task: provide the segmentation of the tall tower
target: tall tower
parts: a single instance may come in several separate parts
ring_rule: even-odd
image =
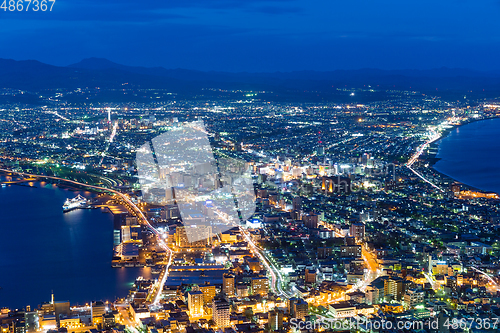
[[[108,122],[111,122],[111,108],[107,108],[108,116]]]

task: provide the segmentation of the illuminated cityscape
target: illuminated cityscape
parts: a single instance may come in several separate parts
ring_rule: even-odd
[[[136,105],[69,107],[54,104],[43,108],[11,106],[2,108],[1,138],[3,189],[45,182],[98,193],[92,200],[78,197],[65,203],[67,215],[81,208],[96,208],[112,214],[114,220],[112,268],[147,267],[153,275],[149,279],[138,275],[132,288],[123,298],[90,302],[84,305],[53,301],[34,307],[2,310],[2,331],[45,331],[64,327],[71,333],[92,330],[171,331],[229,329],[256,332],[273,330],[294,331],[302,324],[369,322],[406,320],[431,325],[434,319],[444,326],[443,315],[459,320],[471,313],[494,322],[492,315],[498,295],[498,233],[499,196],[466,186],[434,170],[436,142],[456,126],[497,116],[496,104],[466,100],[454,104],[417,92],[391,91],[398,100],[362,104],[340,103],[273,103],[262,101],[256,92],[246,92],[247,98],[219,100],[185,101]],[[171,201],[147,200],[139,184],[134,157],[142,142],[182,126],[186,122],[204,120],[215,158],[240,158],[251,172],[255,191],[256,212],[222,233],[212,231],[216,219],[204,196],[190,198],[191,218],[203,224],[194,229],[183,223],[179,207],[172,196],[150,190],[147,195]],[[210,188],[212,184],[185,173],[179,182]],[[190,241],[191,232],[196,232],[197,240]],[[359,329],[369,331],[368,323]]]
[[[346,1],[264,0],[120,1],[0,0],[0,313],[0,333],[348,333],[500,333],[500,134],[499,1]]]

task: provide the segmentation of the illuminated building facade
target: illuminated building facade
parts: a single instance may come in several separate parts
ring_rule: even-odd
[[[235,276],[232,274],[228,273],[223,275],[223,283],[222,290],[224,294],[230,297],[234,296],[235,294]]]
[[[336,177],[322,177],[322,188],[321,186],[322,191],[326,194],[333,193],[350,193],[351,185],[351,180],[348,178],[338,176]]]
[[[214,298],[212,305],[213,316],[213,320],[217,327],[221,328],[228,327],[230,324],[230,307],[229,303],[225,300],[221,298]]]
[[[204,296],[202,292],[200,291],[191,291],[189,292],[188,293],[188,307],[190,314],[191,317],[198,317],[203,315],[203,300]]]
[[[268,324],[271,331],[281,331],[283,328],[283,321],[284,313],[283,311],[278,309],[273,309],[275,310],[270,311],[268,315]]]
[[[206,285],[201,285],[200,284],[199,289],[203,294],[203,300],[204,304],[211,304],[216,294],[216,292],[215,285],[210,285],[208,281],[204,284]]]
[[[267,295],[269,286],[269,281],[267,277],[255,277],[257,278],[252,278],[251,282],[251,286],[252,294],[259,294],[264,296]]]

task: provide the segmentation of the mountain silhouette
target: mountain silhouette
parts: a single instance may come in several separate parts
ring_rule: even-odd
[[[58,88],[71,89],[86,87],[119,88],[125,84],[130,88],[148,88],[169,89],[175,92],[195,92],[205,88],[242,89],[256,89],[278,91],[299,91],[330,92],[339,88],[362,88],[397,89],[406,90],[411,89],[424,91],[447,90],[465,91],[472,90],[500,90],[500,72],[496,71],[487,72],[465,69],[443,68],[424,70],[391,70],[369,69],[325,71],[302,71],[263,73],[203,71],[180,69],[168,69],[161,67],[146,67],[122,65],[103,58],[88,58],[68,66],[53,66],[34,60],[17,61],[10,59],[0,59],[0,87],[22,89],[33,91]]]

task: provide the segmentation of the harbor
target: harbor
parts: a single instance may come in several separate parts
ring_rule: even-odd
[[[4,275],[1,286],[2,306],[20,308],[30,304],[35,307],[40,301],[48,298],[52,291],[63,299],[69,299],[76,304],[84,304],[96,299],[113,301],[118,297],[125,297],[137,277],[151,278],[151,269],[147,267],[112,268],[110,264],[113,254],[113,215],[106,209],[75,209],[68,213],[63,212],[62,205],[65,201],[79,195],[94,202],[97,197],[95,193],[65,188],[46,182],[36,182],[30,187],[9,185],[0,188],[0,204],[5,220],[17,222],[3,225],[3,240],[0,244],[0,252],[11,254],[0,258],[0,270],[16,272]],[[29,209],[22,209],[23,205],[29,205]],[[20,225],[22,229],[22,241],[20,237]],[[6,177],[2,175],[0,180],[5,181]],[[32,272],[37,272],[35,277]]]

